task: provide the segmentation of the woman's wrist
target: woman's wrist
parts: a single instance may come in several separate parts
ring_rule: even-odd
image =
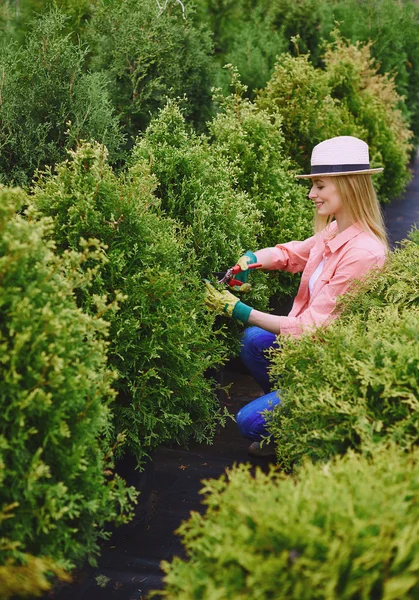
[[[249,306],[240,301],[238,302],[237,302],[234,308],[232,313],[232,317],[242,322],[247,324],[251,313],[253,309]]]

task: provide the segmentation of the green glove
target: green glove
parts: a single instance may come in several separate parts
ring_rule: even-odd
[[[241,286],[232,286],[237,291],[245,292],[250,290],[251,288],[250,284],[247,283],[249,272],[248,268],[249,264],[255,264],[257,261],[257,257],[252,251],[248,251],[238,260],[237,264],[243,269],[239,273],[234,276],[234,278],[245,283]]]
[[[239,320],[245,323],[247,323],[252,308],[243,303],[236,297],[227,290],[220,292],[213,287],[208,281],[205,281],[206,291],[206,296],[205,301],[208,308],[220,313]]]

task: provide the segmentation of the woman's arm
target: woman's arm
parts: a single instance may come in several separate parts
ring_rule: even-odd
[[[310,255],[310,252],[314,245],[317,237],[313,236],[303,241],[294,241],[259,250],[254,253],[258,263],[262,264],[262,269],[269,270],[282,270],[294,273],[303,271]]]
[[[257,326],[265,330],[278,335],[280,332],[280,317],[275,315],[268,314],[254,309],[251,310],[248,320],[248,324],[251,325]]]

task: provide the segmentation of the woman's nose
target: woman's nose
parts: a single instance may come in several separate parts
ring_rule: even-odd
[[[315,198],[318,195],[315,192],[314,187],[312,187],[309,193],[308,197],[311,199]]]

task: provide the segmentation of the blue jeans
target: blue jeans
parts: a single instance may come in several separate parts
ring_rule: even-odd
[[[266,428],[266,422],[261,413],[265,410],[272,410],[280,401],[279,395],[277,391],[272,391],[271,385],[269,379],[268,370],[270,363],[264,352],[270,348],[278,348],[275,335],[260,328],[252,326],[246,329],[243,336],[240,356],[242,361],[265,393],[262,397],[258,398],[244,406],[236,415],[236,419],[241,435],[253,441],[260,441],[262,437],[268,435]]]

